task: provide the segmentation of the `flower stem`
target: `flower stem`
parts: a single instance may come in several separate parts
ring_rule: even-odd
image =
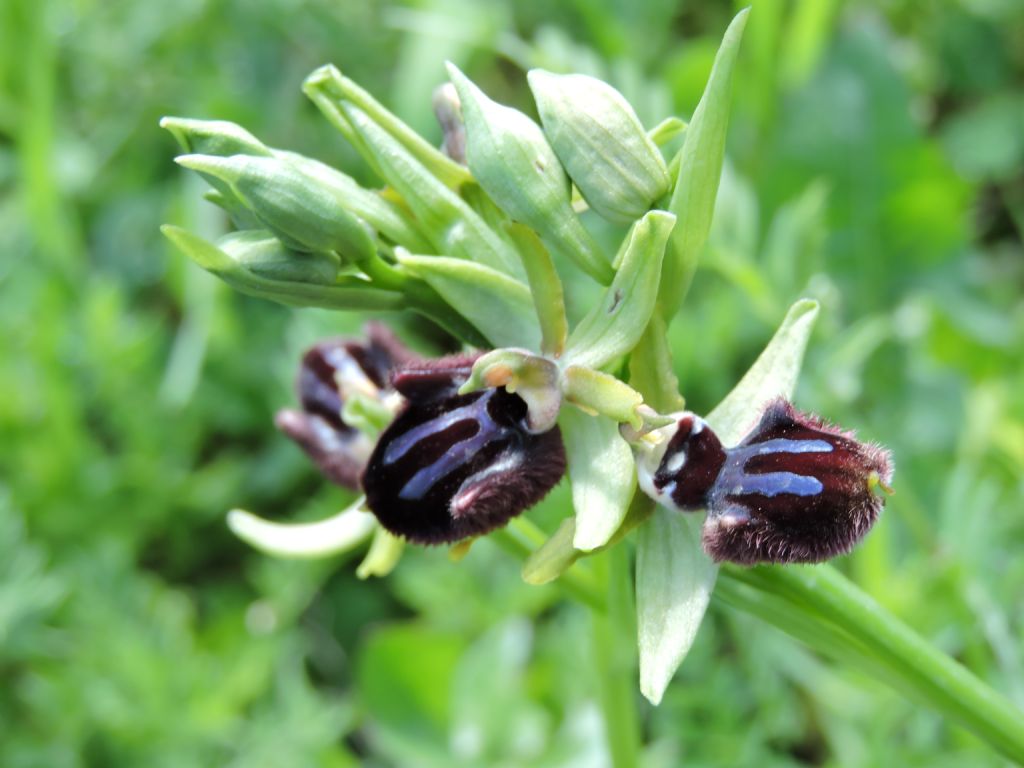
[[[1013,761],[1024,764],[1024,715],[1006,698],[983,682],[955,660],[940,651],[891,614],[832,567],[773,567],[761,566],[748,569],[728,565],[721,570],[722,581],[745,585],[778,599],[793,609],[823,624],[821,638],[828,638],[831,656],[845,652],[862,661],[886,682],[895,685],[971,731]],[[814,637],[803,637],[798,627],[791,629],[784,612],[764,612],[763,618],[815,645]]]
[[[489,346],[482,334],[444,301],[442,297],[428,285],[383,260],[377,254],[359,263],[359,267],[375,286],[387,290],[404,293],[410,307],[434,321],[457,338],[484,349]]]
[[[612,768],[636,768],[640,750],[640,728],[637,709],[635,658],[636,633],[627,548],[615,546],[594,559],[607,586],[607,611],[602,614],[592,610],[593,649],[606,736]]]

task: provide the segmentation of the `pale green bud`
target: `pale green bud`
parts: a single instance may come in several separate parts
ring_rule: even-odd
[[[394,309],[402,307],[405,300],[401,294],[372,288],[361,279],[341,276],[341,260],[337,255],[329,252],[302,253],[289,250],[269,232],[264,230],[248,230],[229,234],[215,244],[178,227],[166,225],[161,230],[174,244],[201,267],[220,278],[240,292],[292,306],[310,306],[337,309]]]
[[[574,259],[580,267],[604,284],[610,282],[612,274],[611,266],[572,209],[570,181],[538,124],[520,111],[495,103],[453,65],[448,63],[449,75],[459,95],[466,129],[466,155],[469,168],[480,185],[500,208],[512,218],[533,228],[551,249]]]
[[[175,159],[180,165],[221,180],[240,201],[268,228],[290,248],[305,251],[336,251],[345,258],[357,263],[374,255],[375,249],[372,233],[365,223],[344,209],[330,191],[324,189],[311,177],[286,160],[276,157],[185,155]]]
[[[283,243],[266,230],[243,230],[230,233],[219,239],[216,246],[242,268],[263,279],[282,282],[297,282],[330,285],[337,279],[341,266],[340,258],[336,254],[329,252],[301,253],[287,249]]]
[[[653,141],[649,138],[631,106],[617,90],[596,78],[580,74],[558,75],[535,68],[528,73],[529,84],[535,98],[544,131],[560,161],[591,208],[608,220],[620,223],[630,223],[644,214],[669,188],[670,180],[665,162]]]

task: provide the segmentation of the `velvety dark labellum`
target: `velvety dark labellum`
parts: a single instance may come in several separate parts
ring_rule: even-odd
[[[411,362],[414,357],[385,326],[371,322],[366,328],[367,343],[341,339],[322,342],[309,349],[304,355],[295,387],[303,410],[283,409],[275,417],[277,427],[296,442],[313,460],[328,479],[342,486],[355,490],[359,488],[359,480],[372,450],[372,443],[366,436],[344,423],[341,414],[345,391],[358,390],[376,397],[384,397],[390,390],[391,371],[398,365]]]
[[[368,506],[389,532],[418,543],[451,542],[485,533],[505,524],[509,519],[541,500],[565,473],[566,458],[558,427],[540,434],[532,434],[524,427],[528,408],[522,399],[500,388],[460,395],[455,393],[471,372],[472,358],[456,357],[420,362],[394,372],[393,384],[410,402],[380,438],[362,479]]]
[[[781,398],[767,407],[758,425],[739,445],[724,450],[716,437],[696,416],[684,415],[651,481],[657,491],[682,510],[708,509],[703,532],[703,547],[715,559],[747,564],[762,562],[819,562],[849,551],[876,521],[884,502],[875,489],[888,487],[892,473],[889,453],[877,446],[856,441],[853,435],[830,426],[814,416],[800,413]]]

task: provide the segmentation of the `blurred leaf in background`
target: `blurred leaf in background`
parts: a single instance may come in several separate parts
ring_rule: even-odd
[[[325,518],[351,499],[319,482],[297,449],[272,432],[272,412],[287,402],[299,353],[316,338],[356,332],[364,317],[278,308],[228,291],[166,247],[157,226],[170,220],[215,240],[229,225],[170,160],[177,150],[156,122],[165,113],[239,121],[272,146],[286,146],[370,179],[299,90],[304,75],[330,60],[434,141],[430,96],[450,58],[495,98],[535,116],[522,68],[594,74],[623,91],[648,129],[668,113],[691,116],[734,4],[727,2],[329,2],[318,0],[160,4],[9,0],[0,7],[0,676],[0,766],[608,765],[588,660],[588,618],[556,588],[521,584],[518,563],[482,541],[458,564],[439,551],[413,549],[388,580],[360,582],[340,563],[276,563],[248,550],[227,533],[222,513],[237,503],[275,517]],[[898,492],[869,540],[842,565],[868,591],[1019,704],[1024,705],[1024,562],[1015,554],[1024,540],[1024,138],[1024,7],[1011,0],[927,4],[865,0],[755,0],[738,66],[727,166],[709,245],[670,341],[687,406],[699,412],[716,403],[749,364],[795,297],[812,296],[824,305],[796,401],[892,446],[899,469]],[[642,765],[1002,765],[980,742],[841,666],[826,664],[780,633],[713,600],[711,616],[660,709],[641,703],[647,744]],[[571,502],[564,484],[530,517],[552,531]],[[570,314],[595,300],[590,285],[566,283]],[[425,349],[437,343],[391,317],[400,333]]]

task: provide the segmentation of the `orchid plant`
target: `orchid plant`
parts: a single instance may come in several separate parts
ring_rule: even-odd
[[[901,684],[1018,760],[1024,759],[1024,736],[1011,706],[952,660],[935,650],[829,566],[809,566],[850,550],[878,518],[892,476],[889,455],[789,404],[818,309],[810,299],[795,303],[757,361],[716,408],[702,416],[684,410],[665,334],[682,304],[709,232],[723,160],[732,74],[748,11],[742,11],[728,28],[701,101],[688,124],[673,117],[646,131],[622,94],[595,78],[533,70],[527,76],[541,122],[493,100],[453,65],[434,100],[445,144],[436,148],[331,65],[309,76],[304,91],[385,184],[376,191],[313,159],[268,146],[234,123],[167,118],[162,123],[186,150],[177,163],[200,174],[212,187],[206,197],[226,211],[237,230],[214,243],[172,225],[163,232],[192,259],[240,291],[282,303],[352,311],[407,310],[442,328],[457,349],[437,360],[418,357],[380,323],[368,326],[366,340],[328,340],[306,352],[297,381],[300,408],[279,413],[276,425],[302,447],[329,480],[363,494],[346,510],[322,522],[281,524],[235,509],[227,519],[235,534],[271,555],[319,558],[371,542],[358,575],[383,576],[396,566],[406,544],[447,544],[458,555],[487,534],[523,559],[523,578],[531,584],[559,583],[595,612],[596,658],[608,660],[632,643],[634,601],[641,692],[656,705],[694,640],[718,577],[720,598],[765,618],[812,646]],[[633,765],[637,733],[627,691],[613,688],[602,697],[614,765]],[[550,537],[522,515],[568,474],[573,508]],[[599,300],[570,328],[559,268],[599,284]],[[607,253],[579,216],[586,208],[624,232],[616,254]]]

